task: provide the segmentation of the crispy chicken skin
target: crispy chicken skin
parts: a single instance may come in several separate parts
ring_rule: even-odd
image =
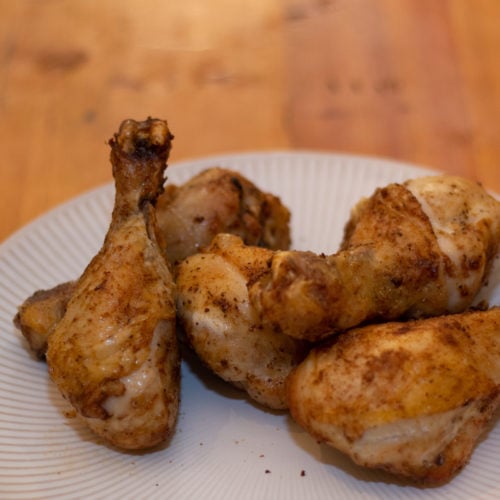
[[[278,197],[260,190],[251,182],[239,173],[218,167],[214,167],[203,171],[181,186],[167,185],[164,195],[160,197],[157,208],[158,223],[167,240],[166,251],[168,259],[172,262],[179,261],[208,245],[218,233],[228,233],[240,236],[247,245],[261,246],[273,249],[288,249],[290,245],[290,212],[281,202]]]
[[[166,123],[161,120],[149,119],[143,122],[125,120],[110,143],[116,194],[111,223],[102,247],[76,283],[65,312],[48,339],[47,361],[50,375],[61,392],[94,431],[112,445],[126,449],[139,449],[151,447],[163,441],[173,430],[178,412],[179,394],[179,357],[175,328],[174,281],[157,239],[158,233],[153,205],[163,188],[164,174],[172,137]]]
[[[500,202],[491,197],[476,183],[452,176],[436,176],[422,178],[377,189],[373,196],[358,203],[345,230],[345,237],[339,252],[329,256],[300,251],[278,251],[272,257],[268,271],[250,285],[250,300],[265,323],[291,336],[316,341],[368,321],[426,317],[466,310],[484,282],[500,243]]]
[[[372,468],[379,468],[418,482],[437,484],[447,481],[466,464],[479,437],[486,428],[500,402],[500,307],[485,311],[478,311],[399,323],[395,322],[354,329],[331,339],[323,346],[315,348],[289,377],[287,387],[291,416],[316,438],[346,453],[358,464]]]
[[[205,250],[186,259],[178,265],[176,272],[177,294],[177,314],[189,343],[203,363],[221,378],[246,391],[253,400],[271,409],[286,409],[285,380],[290,372],[304,357],[307,352],[305,343],[287,336],[261,325],[249,302],[247,282],[265,270],[272,251],[264,248],[246,246],[238,236],[220,233]]]
[[[206,169],[180,186],[167,184],[164,192],[159,195],[156,207],[157,223],[163,240],[162,247],[169,262],[180,261],[208,245],[216,234],[223,232],[235,234],[241,237],[246,244],[261,246],[274,249],[288,249],[290,244],[290,212],[277,197],[259,190],[255,185],[239,173],[218,167]],[[50,289],[37,291],[19,307],[14,322],[26,339],[31,350],[42,360],[45,356],[48,335],[63,315],[74,288],[74,282],[69,282]]]

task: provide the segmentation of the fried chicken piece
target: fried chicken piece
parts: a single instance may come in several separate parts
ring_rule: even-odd
[[[395,322],[354,329],[333,338],[327,344],[312,350],[304,362],[290,375],[287,386],[291,416],[317,439],[345,453],[358,465],[382,469],[421,483],[438,484],[447,481],[467,463],[475,445],[500,404],[500,307],[485,311],[478,311],[400,323]]]
[[[245,246],[239,237],[227,234],[218,234],[211,245],[202,252],[189,257],[179,264],[176,272],[177,294],[177,314],[189,343],[203,363],[221,378],[246,391],[253,400],[272,409],[286,409],[285,380],[289,373],[304,357],[307,352],[305,343],[282,334],[262,325],[249,302],[247,282],[265,270],[272,251],[264,248]]]
[[[488,195],[478,184],[454,176],[436,176],[407,181],[404,185],[394,184],[376,190],[372,197],[363,200],[354,208],[351,219],[346,226],[344,240],[340,251],[330,256],[297,251],[278,251],[273,256],[267,273],[250,285],[250,300],[261,316],[263,322],[289,335],[314,341],[369,321],[427,317],[465,310],[470,305],[486,278],[500,241],[500,202]]]
[[[27,341],[30,348],[39,359],[44,359],[47,349],[47,341],[49,333],[62,318],[66,310],[68,302],[75,288],[76,282],[66,282],[48,290],[41,290],[37,291],[24,302],[19,308],[14,320],[15,326],[20,330]]]
[[[236,234],[242,238],[246,244],[261,246],[274,249],[288,249],[290,245],[290,212],[275,195],[261,191],[243,175],[217,166],[203,171],[181,185],[167,185],[164,192],[159,196],[156,208],[158,226],[163,238],[162,248],[170,262],[180,261],[208,245],[216,234],[223,232]],[[30,348],[40,359],[44,358],[47,347],[47,337],[63,315],[74,288],[74,283],[69,282],[50,289],[37,291],[20,306],[13,322],[26,339]]]
[[[254,245],[274,249],[288,249],[290,245],[290,212],[281,202],[278,197],[260,190],[254,184],[239,173],[226,169],[215,167],[203,171],[181,186],[167,185],[164,195],[160,197],[157,208],[158,223],[166,238],[166,251],[168,259],[172,262],[179,261],[208,245],[218,233],[228,233],[240,236],[247,245]]]
[[[51,377],[63,395],[73,406],[92,430],[113,446],[128,449],[139,449],[151,447],[163,441],[173,430],[177,417],[179,400],[180,364],[175,328],[174,281],[157,239],[157,227],[153,205],[163,189],[163,175],[170,149],[172,136],[165,121],[148,118],[145,122],[124,121],[110,143],[116,194],[111,223],[102,247],[78,280],[63,316],[48,339],[47,361]]]

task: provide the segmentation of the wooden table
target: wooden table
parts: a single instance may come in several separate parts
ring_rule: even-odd
[[[57,204],[111,179],[106,142],[124,117],[142,119],[149,115],[167,118],[176,137],[171,161],[225,152],[279,149],[310,149],[382,156],[418,163],[472,178],[500,193],[500,64],[500,1],[494,0],[182,0],[167,2],[160,0],[0,0],[0,242],[28,221]]]

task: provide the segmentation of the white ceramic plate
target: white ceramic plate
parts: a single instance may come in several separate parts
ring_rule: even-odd
[[[77,277],[100,246],[109,221],[114,187],[107,185],[79,197],[46,214],[15,234],[0,247],[0,498],[19,499],[52,498],[121,498],[230,499],[295,499],[424,498],[428,499],[497,498],[500,490],[500,427],[494,427],[478,445],[468,466],[448,484],[438,488],[424,489],[399,484],[384,474],[359,468],[335,450],[318,444],[283,413],[272,413],[255,406],[240,393],[208,374],[189,359],[182,364],[182,403],[175,435],[164,448],[148,453],[122,453],[104,446],[74,418],[64,416],[68,408],[48,378],[45,364],[30,356],[21,337],[11,323],[18,304],[35,291]],[[370,195],[377,186],[435,172],[404,164],[361,157],[322,154],[272,152],[215,157],[172,165],[168,170],[169,182],[181,183],[203,168],[219,164],[240,171],[263,189],[276,193],[292,210],[294,248],[323,252],[335,252],[351,207],[361,196]],[[499,273],[496,269],[484,296],[499,304]]]

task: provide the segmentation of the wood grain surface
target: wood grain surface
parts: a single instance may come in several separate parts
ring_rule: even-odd
[[[176,137],[170,161],[228,152],[280,149],[316,150],[381,156],[413,162],[475,179],[500,193],[500,64],[500,1],[494,0],[178,0],[166,2],[162,0],[0,0],[0,241],[49,208],[112,179],[106,143],[124,118],[143,119],[149,115],[167,118]]]

